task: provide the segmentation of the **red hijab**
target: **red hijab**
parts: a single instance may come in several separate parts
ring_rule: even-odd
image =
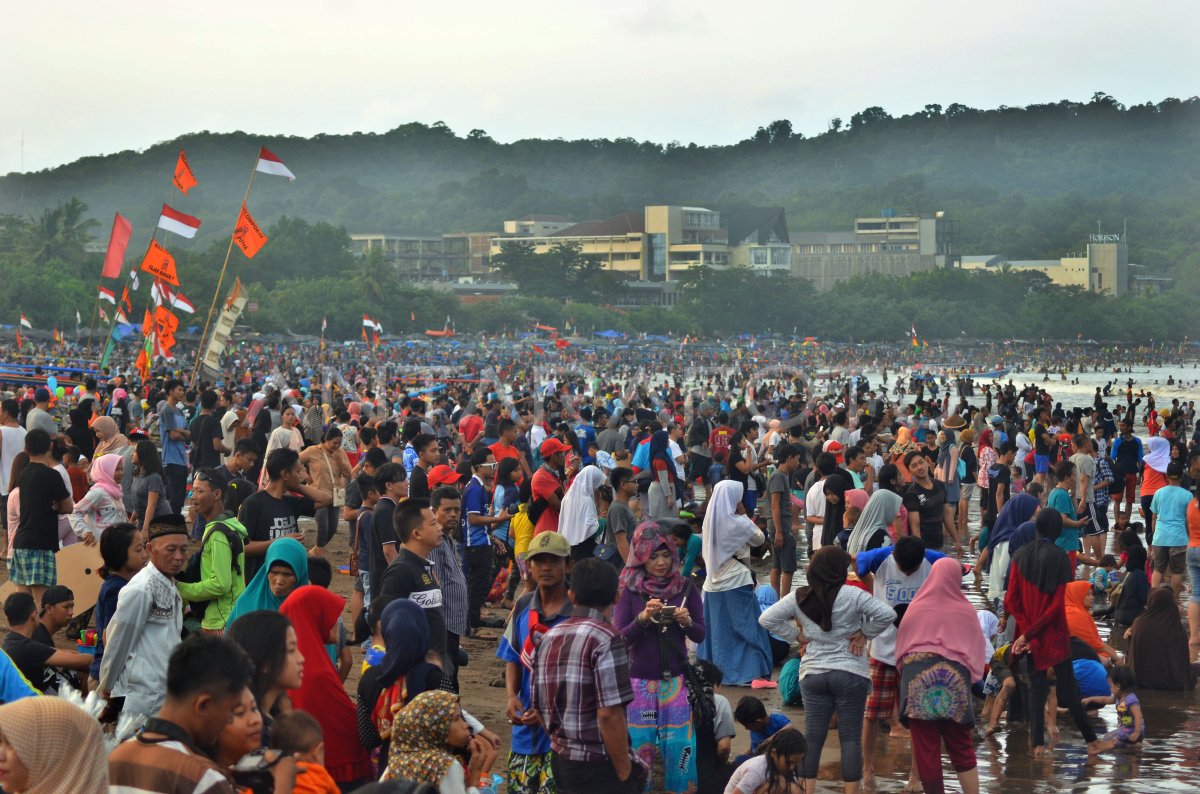
[[[306,711],[317,719],[323,728],[326,751],[326,768],[338,783],[348,783],[371,776],[373,771],[368,754],[358,740],[356,708],[348,696],[327,652],[325,644],[344,608],[345,599],[319,586],[308,585],[297,588],[285,600],[278,611],[290,619],[296,635],[298,647],[306,661],[301,687],[289,693],[294,707]]]

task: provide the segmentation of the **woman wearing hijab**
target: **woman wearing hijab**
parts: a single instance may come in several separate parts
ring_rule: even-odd
[[[127,391],[123,388],[116,388],[113,393],[112,398],[107,407],[107,416],[113,420],[119,434],[126,433],[132,419]]]
[[[665,792],[685,794],[697,787],[695,730],[682,669],[687,660],[686,639],[699,644],[706,636],[702,600],[699,592],[681,575],[679,555],[668,526],[646,521],[636,528],[620,578],[621,589],[613,614],[613,623],[627,644],[634,698],[627,706],[632,749],[652,770],[656,748],[663,761]]]
[[[1091,613],[1093,598],[1091,581],[1081,580],[1068,583],[1065,592],[1065,607],[1068,629],[1072,638],[1080,641],[1097,654],[1102,663],[1113,663],[1119,661],[1119,653],[1102,641]]]
[[[901,721],[910,729],[914,762],[924,792],[944,792],[940,746],[943,741],[964,792],[980,790],[971,729],[974,719],[971,685],[982,680],[989,656],[986,642],[977,613],[961,592],[961,566],[953,559],[943,558],[934,562],[928,577],[907,609],[897,633],[896,658],[901,677],[899,714]]]
[[[386,650],[382,663],[367,668],[359,681],[357,709],[359,740],[368,752],[380,746],[381,767],[386,767],[396,713],[419,694],[430,689],[436,689],[441,677],[440,670],[426,661],[428,650],[428,622],[421,607],[409,599],[399,597],[385,607],[379,621],[382,638]]]
[[[989,585],[987,593],[989,598],[996,602],[1003,601],[1010,562],[1010,543],[1015,532],[1020,525],[1032,519],[1040,507],[1039,498],[1027,494],[1018,494],[1004,504],[989,534],[987,546],[987,554],[989,565]]]
[[[1171,445],[1169,440],[1160,436],[1154,436],[1148,440],[1146,453],[1143,460],[1145,464],[1142,473],[1142,481],[1139,492],[1143,514],[1146,518],[1146,546],[1153,546],[1152,540],[1155,527],[1155,514],[1150,510],[1154,494],[1169,484],[1166,472],[1170,463]]]
[[[381,781],[404,780],[436,786],[441,794],[469,794],[478,790],[467,783],[477,781],[489,771],[496,758],[496,751],[489,743],[478,737],[473,738],[462,712],[458,696],[444,691],[430,691],[417,696],[396,715],[394,730],[395,739],[391,745],[386,769]],[[469,749],[470,765],[466,771],[455,755]]]
[[[1135,620],[1126,635],[1129,641],[1128,661],[1138,687],[1175,691],[1191,690],[1195,685],[1195,676],[1189,658],[1188,636],[1182,624],[1173,589],[1168,585],[1153,589],[1147,602],[1145,611]]]
[[[350,790],[374,774],[369,757],[358,740],[356,728],[356,710],[346,693],[339,675],[326,649],[326,644],[335,633],[338,619],[345,605],[345,599],[321,587],[309,585],[294,590],[280,607],[280,613],[289,618],[296,635],[298,649],[306,661],[301,687],[289,693],[294,707],[308,712],[318,719],[323,728],[326,754],[325,767],[342,788]]]
[[[849,538],[846,550],[852,555],[867,550],[881,547],[887,543],[890,535],[889,530],[899,516],[903,505],[903,499],[898,493],[882,487],[871,495],[856,522]]]
[[[865,704],[871,687],[868,660],[865,650],[867,641],[881,633],[896,620],[896,613],[889,605],[856,587],[845,587],[851,557],[838,546],[824,546],[812,556],[807,573],[808,585],[785,596],[761,615],[758,621],[766,630],[787,640],[798,638],[802,649],[799,675],[805,710],[805,735],[808,745],[802,772],[807,791],[811,791],[816,779],[822,750],[833,715],[837,714],[843,780],[847,792],[857,791],[862,775],[862,730]]]
[[[1038,511],[1035,521],[1038,537],[1020,548],[1013,556],[1004,604],[1008,619],[1015,620],[1015,639],[1012,644],[1012,654],[1017,663],[1025,665],[1032,684],[1025,689],[1026,713],[1031,721],[1031,738],[1035,759],[1044,756],[1044,732],[1045,710],[1049,687],[1047,671],[1054,668],[1058,703],[1066,707],[1088,744],[1089,753],[1099,752],[1096,734],[1088,722],[1081,703],[1070,657],[1070,636],[1065,615],[1065,588],[1074,578],[1066,553],[1054,543],[1062,529],[1062,516],[1054,509]]]
[[[262,610],[277,611],[286,599],[295,589],[309,584],[308,557],[303,544],[292,538],[285,537],[276,540],[269,545],[262,565],[236,601],[227,622],[231,624],[239,617],[248,612]]]
[[[753,590],[753,576],[742,560],[748,557],[751,548],[765,543],[765,536],[745,513],[741,485],[729,479],[716,484],[707,503],[702,525],[702,554],[707,572],[704,584],[703,616],[706,634],[697,651],[698,657],[712,662],[721,668],[729,685],[747,685],[755,679],[770,675],[772,659],[767,631],[756,622],[758,607]]]
[[[94,483],[84,497],[76,503],[70,517],[70,523],[77,536],[90,546],[98,540],[104,528],[127,521],[127,513],[122,498],[121,481],[124,463],[120,455],[106,455],[95,461],[88,473]]]
[[[0,706],[0,769],[4,772],[3,781],[4,791],[13,794],[107,794],[109,787],[107,755],[99,722],[82,709],[59,697],[44,696],[25,698]]]
[[[107,454],[119,454],[131,444],[125,435],[120,433],[116,422],[111,416],[101,416],[96,418],[92,425],[97,441],[94,451],[93,461]]]
[[[599,527],[599,520],[597,500],[597,491],[605,482],[604,473],[593,464],[584,467],[574,479],[562,500],[559,515],[558,530],[572,546],[572,559],[583,559],[593,556],[596,542],[595,537]]]
[[[832,474],[825,480],[824,487],[825,502],[826,504],[821,534],[821,547],[833,544],[844,527],[844,496],[851,489],[851,484],[839,474]]]
[[[670,455],[670,440],[668,430],[659,430],[651,436],[649,444],[649,464],[651,479],[647,497],[647,520],[656,520],[676,517],[677,474],[675,462]]]

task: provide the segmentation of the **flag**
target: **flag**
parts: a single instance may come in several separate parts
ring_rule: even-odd
[[[126,325],[131,325],[131,324],[124,310],[118,309],[116,313],[116,323]]]
[[[174,257],[166,249],[159,245],[156,241],[152,240],[140,268],[166,281],[175,286],[179,286]]]
[[[181,149],[176,164],[173,179],[174,186],[186,195],[190,189],[198,184],[193,174],[185,154],[184,150]]]
[[[127,284],[123,290],[121,298],[120,305],[128,311],[133,312],[129,291],[129,287]]]
[[[98,307],[98,312],[100,317],[103,322],[108,323],[109,321],[108,317],[105,311],[102,306]]]
[[[16,344],[19,351],[23,348],[23,338],[19,328],[16,333]]]
[[[410,311],[410,321],[414,322],[416,321],[415,316],[415,311]]]
[[[101,274],[103,278],[115,278],[119,277],[125,254],[132,230],[130,222],[116,212]]]
[[[115,292],[106,288],[100,285],[99,290],[98,299],[100,300],[107,301],[115,305],[116,301]]]
[[[195,311],[195,306],[179,291],[172,292],[168,286],[157,281],[151,285],[151,296],[155,305],[165,305],[169,308],[175,309],[192,315]]]
[[[143,337],[149,336],[150,333],[153,327],[153,319],[148,309],[145,311],[141,329]]]
[[[81,322],[81,318],[80,314],[78,310],[76,310],[76,324],[77,328],[80,326]]]
[[[365,324],[361,332],[362,340],[365,345],[368,341],[367,332],[367,328]]]
[[[290,181],[294,181],[296,176],[285,166],[279,158],[264,147],[261,147],[259,157],[256,166],[256,171],[268,174],[285,177]]]
[[[368,315],[364,313],[363,318],[363,328],[374,328],[374,322]]]
[[[378,347],[380,343],[380,339],[379,332],[377,331],[372,333],[372,343],[373,347]]]
[[[135,363],[135,366],[144,381],[149,378],[151,366],[151,358],[153,347],[153,341],[148,335]]]
[[[197,218],[175,210],[166,204],[163,204],[157,226],[188,239],[194,238],[201,225],[201,221]]]
[[[138,275],[138,270],[135,268],[130,270],[130,285],[133,290],[136,291],[140,288],[140,283]]]
[[[327,328],[327,316],[323,316],[321,329],[323,334],[324,334]]]
[[[27,317],[22,313],[19,321],[20,325],[28,329],[32,329],[33,327],[31,323]]]
[[[532,348],[534,352],[541,354],[545,353],[544,349],[538,345],[534,344]]]
[[[555,340],[555,344],[558,349],[563,349],[569,346],[569,341],[563,338],[559,338]]]
[[[252,217],[243,202],[239,215],[233,237],[234,242],[248,258],[253,258],[261,248],[268,240]]]
[[[63,339],[61,334],[58,328],[56,327],[53,332],[53,338],[56,343],[62,343]]]

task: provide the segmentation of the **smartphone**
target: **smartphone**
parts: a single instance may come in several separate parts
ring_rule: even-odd
[[[676,606],[663,606],[658,614],[664,620],[668,620],[673,618],[676,610]]]

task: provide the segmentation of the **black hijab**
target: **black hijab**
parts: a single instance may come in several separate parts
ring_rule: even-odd
[[[844,478],[839,474],[832,474],[825,480],[823,490],[828,493],[836,494],[839,498],[836,505],[827,500],[821,534],[821,543],[823,547],[833,544],[844,527],[843,520],[845,509],[845,492],[851,489],[852,483]]]
[[[1054,542],[1062,532],[1062,515],[1052,508],[1043,508],[1037,514],[1034,522],[1038,536],[1036,540],[1022,545],[1012,557],[1011,564],[1017,568],[1023,578],[1044,594],[1051,596],[1061,587],[1074,580],[1074,573],[1070,565],[1067,553],[1057,546]]]
[[[1152,590],[1143,613],[1133,621],[1129,649],[1129,663],[1135,677],[1136,685],[1143,688],[1177,691],[1191,689],[1195,680],[1189,660],[1188,636],[1182,624],[1174,592],[1168,584]]]
[[[836,545],[827,545],[818,550],[811,558],[807,571],[808,585],[797,589],[795,593],[795,600],[800,611],[820,626],[826,633],[832,629],[832,613],[837,594],[845,583],[851,559],[848,553]]]

